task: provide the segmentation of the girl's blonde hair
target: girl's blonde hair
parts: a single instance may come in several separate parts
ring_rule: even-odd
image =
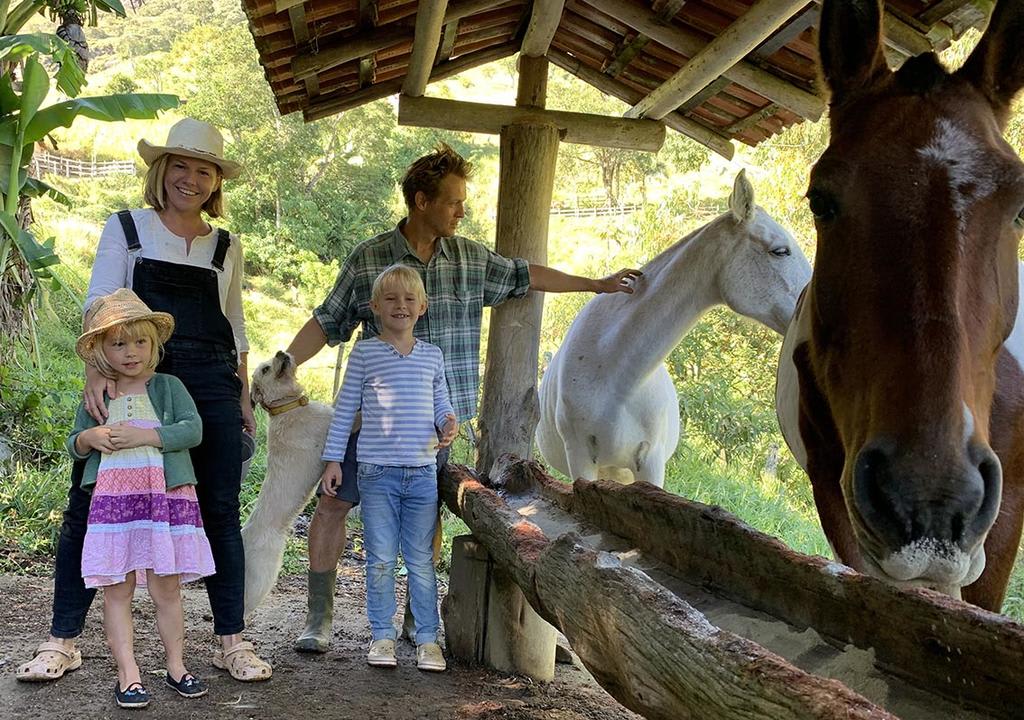
[[[114,340],[121,340],[125,342],[133,342],[144,337],[149,339],[152,350],[147,369],[155,370],[163,355],[163,345],[160,340],[160,336],[157,326],[150,320],[144,319],[121,323],[110,328],[93,339],[91,343],[89,363],[97,368],[102,375],[109,379],[116,379],[116,373],[103,352],[103,340],[111,335]]]
[[[165,208],[164,180],[169,160],[172,154],[166,153],[153,162],[149,167],[145,177],[144,198],[146,203],[161,212]],[[216,169],[217,179],[220,181],[217,188],[200,208],[211,218],[217,218],[224,215],[223,184],[223,174],[221,168],[213,162],[208,162]]]
[[[380,273],[374,281],[371,292],[371,301],[375,304],[379,303],[382,295],[388,290],[395,287],[411,290],[415,293],[419,302],[426,303],[427,299],[423,282],[417,270],[407,265],[397,263],[388,267]]]

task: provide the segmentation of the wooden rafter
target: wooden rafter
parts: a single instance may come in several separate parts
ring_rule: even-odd
[[[335,97],[327,96],[303,109],[303,117],[308,122],[325,117],[380,99],[400,93],[404,80],[399,77],[395,79],[377,83],[365,89]],[[443,80],[466,70],[510,56],[518,51],[519,45],[514,41],[505,44],[461,55],[456,59],[440,63],[434,67],[430,77],[431,82]]]
[[[732,67],[785,23],[794,13],[805,5],[806,0],[761,0],[722,32],[665,83],[644,98],[625,113],[626,117],[646,117],[660,119],[686,101],[713,80]]]
[[[685,30],[663,20],[652,12],[639,8],[627,0],[588,0],[589,4],[606,14],[648,36],[660,44],[678,53],[691,58],[699,53],[707,44],[705,39],[697,33]],[[825,107],[824,101],[813,93],[803,90],[747,61],[743,60],[732,65],[721,74],[733,81],[748,88],[790,110],[801,117],[812,120],[820,119]],[[715,78],[709,78],[702,87],[707,86]]]
[[[403,94],[415,97],[422,96],[428,83],[432,67],[434,66],[441,37],[441,30],[444,24],[447,0],[420,0],[416,20],[414,43],[403,88]]]
[[[942,0],[935,5],[925,10],[917,19],[926,26],[930,26],[944,19],[962,7],[972,2],[972,0]]]
[[[438,53],[438,62],[450,59],[457,39],[458,34],[459,20],[448,23],[444,26],[441,44]]]
[[[316,48],[294,55],[291,64],[292,74],[299,79],[308,75],[329,69],[388,47],[414,40],[414,32],[405,28],[396,29],[391,23],[376,28],[358,37],[320,44]],[[450,23],[480,12],[509,4],[509,0],[461,0],[450,3],[444,15],[444,24]]]
[[[548,56],[551,62],[564,70],[604,92],[632,105],[642,96],[640,92],[625,84],[598,71],[584,65],[576,58],[555,49],[550,49]],[[692,120],[675,111],[661,119],[667,126],[700,143],[727,159],[733,159],[734,147],[728,138],[703,125]]]
[[[818,7],[811,5],[799,14],[788,24],[754,50],[753,56],[757,58],[767,58],[800,36],[808,29],[817,24],[820,12]]]
[[[522,123],[551,124],[563,131],[563,142],[636,150],[657,151],[664,141],[665,126],[659,122],[534,108],[465,102],[435,98],[408,96],[403,93],[399,100],[399,124],[481,133],[499,134],[504,126]]]
[[[521,53],[528,56],[539,57],[546,54],[558,26],[564,8],[565,0],[534,0],[529,22],[522,44]]]

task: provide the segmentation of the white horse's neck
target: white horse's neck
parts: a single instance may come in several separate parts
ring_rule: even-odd
[[[608,320],[601,337],[601,351],[609,358],[621,356],[628,347],[629,362],[619,370],[633,378],[648,375],[659,366],[697,320],[711,307],[723,301],[717,286],[718,270],[731,247],[719,237],[723,223],[734,222],[729,215],[719,218],[687,236],[654,258],[646,265],[632,295],[609,295],[596,298],[595,310]]]

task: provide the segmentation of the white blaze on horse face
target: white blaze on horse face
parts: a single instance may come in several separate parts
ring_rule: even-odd
[[[972,133],[951,120],[944,118],[937,121],[934,134],[930,143],[918,151],[921,156],[947,172],[951,202],[961,234],[966,230],[967,217],[972,206],[995,191],[997,184],[990,163],[990,157],[985,148],[977,141]]]
[[[963,403],[964,425],[964,440],[965,446],[969,441],[974,432],[975,424],[973,414],[966,403]]]

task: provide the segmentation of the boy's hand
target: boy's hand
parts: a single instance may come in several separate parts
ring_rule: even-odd
[[[333,497],[337,496],[337,490],[340,486],[342,481],[342,475],[341,464],[336,461],[329,461],[326,465],[325,469],[321,477],[321,487],[324,493]]]
[[[116,424],[109,427],[109,439],[114,448],[118,450],[148,446],[160,447],[162,444],[158,433],[154,429],[141,428],[126,424]]]
[[[78,435],[75,442],[76,448],[82,456],[93,450],[108,454],[113,453],[116,449],[110,438],[110,432],[111,428],[107,426],[97,426],[83,431]]]
[[[441,449],[451,445],[458,433],[459,425],[456,418],[452,413],[448,413],[445,417],[444,425],[440,428],[439,437],[439,441],[434,449]]]

